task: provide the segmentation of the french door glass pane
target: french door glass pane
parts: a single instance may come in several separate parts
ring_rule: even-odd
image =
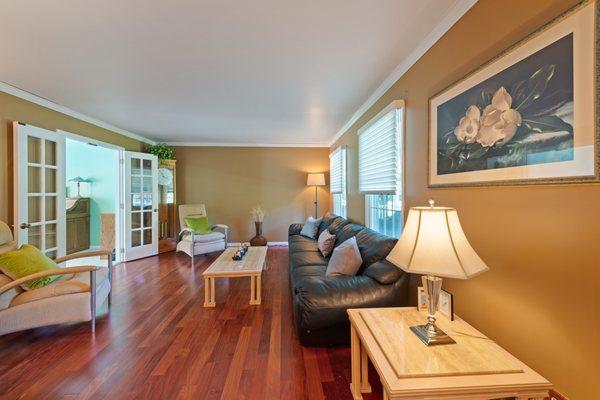
[[[144,229],[144,233],[143,244],[145,245],[152,244],[152,230],[151,228],[149,229]]]
[[[131,214],[132,220],[131,225],[132,229],[141,228],[141,213],[139,212],[134,212]]]
[[[41,178],[41,168],[36,166],[28,166],[28,193],[40,193],[42,189]]]
[[[132,247],[136,247],[141,246],[141,230],[131,231],[131,237]]]
[[[37,196],[28,196],[28,223],[33,223],[41,221],[41,197]]]
[[[141,173],[141,164],[140,159],[136,158],[132,158],[131,161],[131,174],[134,175],[140,175]]]
[[[42,226],[38,225],[36,226],[32,226],[28,228],[28,238],[27,243],[36,247],[39,249],[43,248],[42,247],[41,238],[41,227]]]
[[[56,196],[46,196],[45,199],[45,218],[47,221],[56,220],[57,218],[57,205]]]
[[[28,162],[33,163],[40,164],[42,161],[42,150],[41,152],[42,139],[32,136],[27,137],[27,144]]]
[[[49,258],[54,259],[57,257],[57,251],[55,250],[51,250],[53,251],[46,252],[46,254]]]
[[[143,209],[146,210],[152,209],[152,194],[145,194],[147,193],[143,194]]]
[[[51,168],[45,168],[45,192],[48,193],[56,193],[57,184],[56,179],[56,170]]]
[[[45,165],[56,166],[57,154],[56,147],[56,143],[52,141],[48,140],[45,140],[45,155],[44,153],[45,158],[44,163]]]
[[[143,174],[146,175],[152,175],[152,165],[151,160],[143,160]]]
[[[152,213],[151,211],[149,212],[144,212],[143,215],[143,226],[146,228],[152,227]]]
[[[45,248],[48,249],[55,248],[57,245],[57,232],[56,225],[57,224],[54,223],[50,224],[46,224],[45,227]]]

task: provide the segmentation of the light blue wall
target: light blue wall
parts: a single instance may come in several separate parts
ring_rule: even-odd
[[[117,151],[97,146],[92,146],[87,143],[66,139],[66,163],[67,197],[73,197],[77,196],[76,184],[68,181],[76,176],[80,176],[85,179],[90,178],[94,183],[81,185],[81,197],[90,197],[90,246],[100,246],[100,213],[115,213],[117,166]]]

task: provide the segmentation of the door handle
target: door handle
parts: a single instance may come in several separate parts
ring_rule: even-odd
[[[31,225],[28,223],[21,223],[20,225],[20,229],[26,229],[30,228]]]
[[[158,209],[155,209],[152,211],[157,212],[158,212]]]

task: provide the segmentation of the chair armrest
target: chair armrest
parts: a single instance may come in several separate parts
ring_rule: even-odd
[[[182,228],[177,238],[177,242],[180,242],[183,238],[184,236],[189,235],[194,235],[194,231],[190,228],[186,227],[184,228]]]
[[[61,257],[55,259],[54,262],[58,264],[71,260],[89,257],[106,256],[110,259],[112,258],[112,252],[109,250],[99,250],[93,251],[73,254]]]
[[[291,225],[290,226],[288,230],[288,236],[297,235],[299,235],[302,229],[303,225],[302,223],[295,223]]]
[[[211,227],[211,231],[215,232],[219,232],[223,234],[225,237],[225,243],[227,246],[228,240],[228,232],[229,228],[227,225],[221,224],[217,224]]]
[[[62,275],[67,275],[79,273],[96,271],[101,267],[95,266],[88,265],[84,266],[71,267],[63,268],[59,268],[40,272],[29,275],[15,280],[1,287],[0,288],[0,294],[29,281],[49,276]]]

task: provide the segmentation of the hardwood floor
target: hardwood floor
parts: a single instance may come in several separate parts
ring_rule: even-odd
[[[183,254],[168,253],[118,266],[115,271],[113,305],[109,315],[104,311],[99,318],[95,336],[91,335],[88,324],[65,325],[37,329],[0,337],[0,398],[5,399],[332,399],[352,399],[349,389],[350,369],[350,348],[302,348],[295,335],[288,272],[288,253],[285,247],[269,248],[267,259],[268,270],[263,273],[262,306],[249,306],[249,279],[216,279],[217,308],[203,308],[204,293],[202,273],[219,254],[197,257],[195,268],[191,270],[189,258]],[[365,400],[382,398],[381,385],[372,369],[370,376],[374,393],[364,396]]]

